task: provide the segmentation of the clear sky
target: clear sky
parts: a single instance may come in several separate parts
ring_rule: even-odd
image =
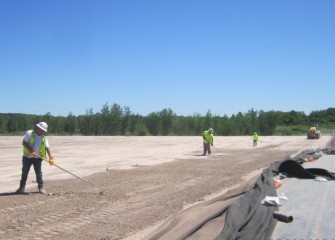
[[[123,107],[129,107],[132,112],[144,115],[170,107],[176,114],[186,116],[198,113],[205,115],[208,110],[217,115],[245,113],[251,110],[302,111],[308,114],[314,110],[322,110],[335,106],[334,94],[335,88],[335,0],[329,0],[177,0],[57,0],[53,1],[37,0],[2,0],[0,4],[0,113],[44,114],[48,112],[55,116],[72,114],[81,115],[91,108],[98,113],[106,102],[110,105],[116,103]]]

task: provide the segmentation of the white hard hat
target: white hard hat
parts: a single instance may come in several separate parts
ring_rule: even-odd
[[[37,127],[46,132],[47,132],[48,126],[46,122],[41,122],[35,125],[37,126]]]
[[[213,129],[211,128],[208,129],[209,132],[213,132]]]

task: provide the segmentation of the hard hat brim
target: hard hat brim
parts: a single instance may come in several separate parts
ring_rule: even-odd
[[[47,130],[39,125],[37,123],[36,125],[37,127],[45,132],[47,132]]]

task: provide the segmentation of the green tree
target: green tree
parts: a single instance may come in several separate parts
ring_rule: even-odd
[[[114,103],[111,107],[110,113],[111,115],[111,127],[112,125],[111,135],[121,135],[122,123],[123,116],[123,112],[122,107],[118,104]]]
[[[274,130],[277,125],[278,118],[280,114],[277,112],[273,111],[265,112],[261,110],[259,113],[259,124],[260,134],[263,135],[273,135]]]
[[[77,125],[76,121],[77,121],[75,116],[70,112],[66,118],[64,126],[64,132],[69,133],[67,134],[73,135],[75,133],[76,129],[76,125]]]
[[[15,117],[15,114],[10,114],[10,116],[7,122],[7,128],[8,132],[17,132],[19,130],[18,125],[19,125],[18,118]]]
[[[193,129],[193,131],[192,135],[201,135],[203,131],[207,129],[208,127],[205,123],[205,121],[201,114],[199,113],[195,113],[194,115],[193,113],[192,120],[188,122],[190,122],[190,129]]]
[[[213,120],[212,118],[213,116],[210,110],[208,110],[204,118],[204,124],[203,129],[205,129],[214,128],[213,124]]]
[[[0,114],[0,134],[3,134],[8,132],[7,123],[8,122],[7,117],[5,114]]]
[[[94,130],[94,126],[95,122],[93,110],[91,107],[90,109],[86,110],[86,114],[83,116],[82,117],[80,121],[80,126],[81,126],[80,130],[83,135],[96,135]]]
[[[171,109],[169,108],[167,109],[163,109],[163,110],[159,112],[161,135],[165,136],[169,135],[171,128],[172,128],[173,120],[175,116],[175,115]]]
[[[108,106],[108,102],[106,102],[102,107],[100,114],[97,114],[96,117],[100,127],[99,130],[97,128],[98,134],[105,135],[112,135],[112,117],[109,105]]]
[[[160,135],[160,118],[159,113],[155,112],[151,112],[153,113],[148,114],[146,118],[145,119],[145,124],[150,134],[151,135],[155,136]]]
[[[128,107],[124,107],[123,114],[122,122],[121,127],[121,135],[130,135],[131,131],[131,118],[132,114],[130,108]]]
[[[135,135],[138,136],[145,136],[149,135],[149,131],[147,127],[146,127],[144,123],[138,122],[137,123],[135,127]]]

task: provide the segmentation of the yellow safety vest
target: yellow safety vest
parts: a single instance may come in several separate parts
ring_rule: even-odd
[[[212,142],[214,138],[214,135],[213,134],[208,132],[209,131],[204,131],[203,133],[204,141],[207,145],[208,144]]]
[[[42,136],[42,142],[39,151],[38,155],[42,157],[42,158],[46,158],[46,146],[45,144],[46,140],[45,136]],[[29,146],[34,147],[36,139],[36,134],[33,130],[30,137],[30,138],[28,142]],[[28,149],[24,147],[23,146],[23,151],[24,155],[30,155],[30,153]]]

